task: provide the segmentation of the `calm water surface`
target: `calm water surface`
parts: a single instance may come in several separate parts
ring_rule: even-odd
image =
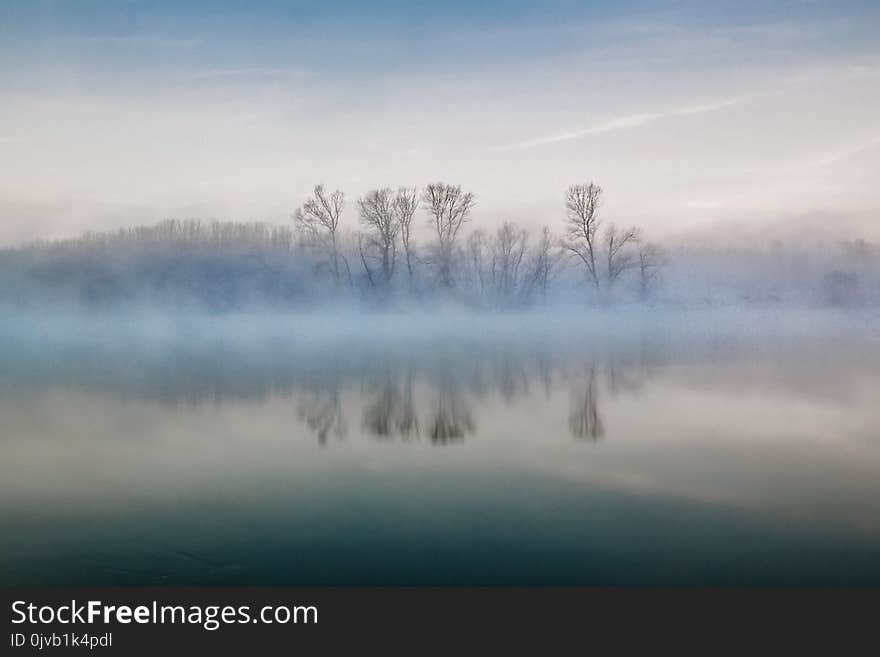
[[[754,336],[703,331],[685,338],[650,324],[592,334],[564,329],[495,332],[486,326],[462,336],[445,333],[311,336],[250,331],[244,323],[211,338],[195,325],[174,332],[124,328],[60,329],[50,321],[35,329],[7,330],[0,355],[0,584],[880,584],[880,356],[876,340],[826,334]]]

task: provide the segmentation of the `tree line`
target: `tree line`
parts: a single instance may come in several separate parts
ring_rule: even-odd
[[[475,195],[458,185],[436,182],[421,189],[404,187],[373,189],[356,200],[359,228],[354,234],[356,248],[346,242],[341,220],[346,198],[342,191],[327,192],[323,185],[316,185],[311,196],[292,214],[301,245],[313,251],[336,285],[356,286],[360,277],[366,288],[384,299],[399,287],[401,277],[410,293],[427,283],[447,292],[462,287],[482,304],[497,307],[522,307],[546,298],[550,282],[567,259],[576,261],[599,298],[609,299],[616,284],[628,273],[635,272],[640,297],[647,300],[665,260],[661,248],[642,239],[638,228],[619,229],[613,224],[604,225],[599,216],[603,189],[593,182],[571,185],[566,192],[563,234],[557,237],[546,225],[534,240],[527,230],[506,220],[493,233],[476,228],[465,239],[462,228],[471,221],[476,202]],[[418,213],[423,212],[431,238],[422,248],[415,242],[413,229]]]
[[[623,299],[680,306],[759,305],[785,303],[856,307],[880,304],[880,247],[860,239],[811,251],[776,241],[737,249],[684,246],[662,248],[644,239],[637,226],[620,227],[602,217],[603,188],[592,182],[570,185],[562,195],[557,221],[532,232],[508,220],[490,228],[477,224],[475,195],[460,186],[437,181],[421,189],[410,187],[372,189],[347,206],[345,193],[317,185],[285,225],[172,218],[155,224],[0,250],[0,302],[39,307],[54,303],[94,306],[144,303],[177,306],[184,304],[220,311],[252,307],[299,307],[336,303],[371,307],[450,300],[479,308],[516,309],[547,303],[606,303]]]

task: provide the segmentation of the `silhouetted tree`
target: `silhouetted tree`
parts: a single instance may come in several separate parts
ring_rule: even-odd
[[[467,222],[476,201],[472,193],[462,191],[461,187],[439,182],[428,185],[422,194],[422,198],[430,215],[430,223],[435,231],[437,240],[435,252],[435,260],[438,270],[438,278],[444,287],[451,287],[454,283],[452,271],[456,240],[462,225]]]
[[[526,296],[530,298],[536,291],[540,291],[542,300],[546,303],[549,284],[557,270],[558,258],[554,250],[554,239],[549,228],[545,226],[541,232],[541,236],[530,254],[529,273]]]
[[[546,288],[554,268],[553,239],[548,229],[543,229],[541,238],[534,247],[530,247],[528,233],[512,222],[504,222],[491,236],[480,230],[474,231],[469,237],[465,248],[467,269],[479,294],[480,300],[489,305],[508,308],[527,306],[533,301],[534,295],[540,292],[546,295]]]
[[[598,213],[601,202],[602,188],[593,183],[571,185],[566,192],[566,213],[565,236],[561,243],[563,248],[578,258],[584,266],[588,277],[598,292],[600,284],[600,273],[597,264],[598,241],[597,235],[600,224]]]
[[[358,201],[360,222],[368,229],[366,239],[368,248],[379,262],[379,270],[376,276],[367,262],[362,243],[361,246],[361,257],[368,277],[373,284],[378,280],[383,285],[387,285],[394,275],[398,234],[400,229],[394,193],[389,187],[370,191]]]
[[[609,293],[620,276],[626,271],[631,269],[636,265],[637,260],[632,248],[638,243],[639,235],[638,231],[635,227],[625,230],[619,230],[612,223],[605,232],[603,242],[605,261],[605,275],[607,283],[607,289]]]
[[[480,303],[491,303],[489,284],[487,278],[487,265],[489,246],[489,239],[484,230],[478,229],[471,233],[466,244],[467,266],[478,296]]]
[[[638,253],[639,295],[642,301],[646,301],[649,296],[653,285],[665,261],[665,255],[660,247],[650,242],[639,242]]]
[[[313,196],[304,202],[302,206],[295,211],[294,220],[305,244],[318,249],[322,251],[327,259],[334,281],[338,284],[341,279],[341,267],[340,262],[345,260],[340,250],[338,237],[340,216],[344,208],[344,193],[337,190],[328,196],[325,192],[323,185],[316,185],[313,192]],[[348,267],[346,260],[343,264]]]
[[[503,306],[509,307],[522,300],[523,291],[524,261],[527,250],[528,237],[526,231],[510,222],[505,222],[498,229],[491,244],[491,278],[495,299]]]
[[[412,239],[411,231],[413,219],[420,203],[418,189],[401,187],[398,190],[394,200],[394,209],[399,227],[401,240],[403,245],[407,267],[408,279],[411,286],[413,282],[415,254],[415,245]]]

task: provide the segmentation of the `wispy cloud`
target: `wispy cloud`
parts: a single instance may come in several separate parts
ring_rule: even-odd
[[[277,68],[265,68],[254,67],[250,68],[219,69],[196,71],[189,74],[189,78],[195,80],[207,80],[232,78],[236,79],[249,78],[283,78],[287,77],[300,78],[305,77],[306,73],[300,70]]]
[[[740,97],[715,102],[683,107],[669,111],[623,115],[583,129],[540,137],[510,144],[507,148],[514,149],[528,148],[581,139],[600,134],[638,128],[669,117],[697,115],[717,111],[741,103],[744,99]]]
[[[204,39],[196,37],[173,37],[164,35],[144,33],[135,33],[124,35],[87,35],[72,37],[72,41],[81,43],[153,48],[179,48],[184,49],[198,47],[204,43]]]
[[[864,141],[828,154],[821,157],[812,162],[812,165],[816,167],[826,167],[858,157],[880,148],[880,134]]]

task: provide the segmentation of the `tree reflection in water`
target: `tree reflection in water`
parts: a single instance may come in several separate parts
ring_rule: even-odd
[[[400,385],[396,380],[393,372],[387,372],[382,382],[375,386],[374,399],[366,405],[363,414],[363,427],[367,432],[380,438],[390,438],[398,435],[405,441],[419,434],[419,424],[413,396],[413,376],[411,370],[407,370]]]
[[[598,410],[598,386],[595,366],[590,366],[585,383],[580,391],[575,391],[573,395],[572,408],[569,419],[569,426],[572,433],[577,439],[585,439],[596,442],[604,435],[604,426]]]
[[[392,344],[309,348],[297,342],[221,349],[213,345],[195,347],[186,342],[164,349],[123,350],[99,343],[85,348],[57,345],[45,358],[11,351],[0,371],[0,389],[34,396],[47,389],[69,388],[110,397],[137,398],[184,410],[206,404],[263,403],[275,397],[290,400],[297,420],[322,446],[356,433],[387,441],[414,442],[422,438],[431,445],[458,445],[512,411],[558,407],[553,397],[569,394],[569,407],[546,419],[579,440],[592,443],[611,433],[601,409],[602,398],[638,394],[645,381],[655,376],[668,359],[667,352],[652,345],[560,349],[547,343],[497,342],[482,337],[472,342],[426,343],[417,348]]]
[[[529,398],[539,395],[546,401],[561,387],[570,389],[570,403],[567,423],[570,434],[578,440],[596,444],[608,432],[600,407],[601,395],[639,394],[646,378],[652,376],[655,368],[643,359],[625,360],[593,357],[580,361],[549,358],[546,354],[530,359],[496,354],[463,362],[452,360],[420,366],[409,362],[398,367],[386,362],[377,377],[373,362],[358,372],[337,372],[332,380],[322,379],[319,391],[306,389],[298,403],[299,417],[324,445],[330,436],[345,437],[349,423],[345,416],[359,406],[357,399],[362,400],[361,427],[364,434],[386,441],[397,439],[406,442],[425,437],[430,444],[439,446],[459,444],[478,432],[474,411],[491,404],[493,397],[508,404],[535,403]]]
[[[428,427],[428,434],[433,445],[444,445],[462,442],[467,434],[473,433],[476,428],[472,418],[471,413],[459,391],[447,387],[439,391],[434,406],[434,411],[431,416]]]
[[[297,411],[299,418],[305,422],[307,427],[317,435],[319,444],[326,445],[329,434],[340,439],[345,437],[347,433],[347,423],[341,402],[339,388],[328,390],[309,391],[298,400]]]

